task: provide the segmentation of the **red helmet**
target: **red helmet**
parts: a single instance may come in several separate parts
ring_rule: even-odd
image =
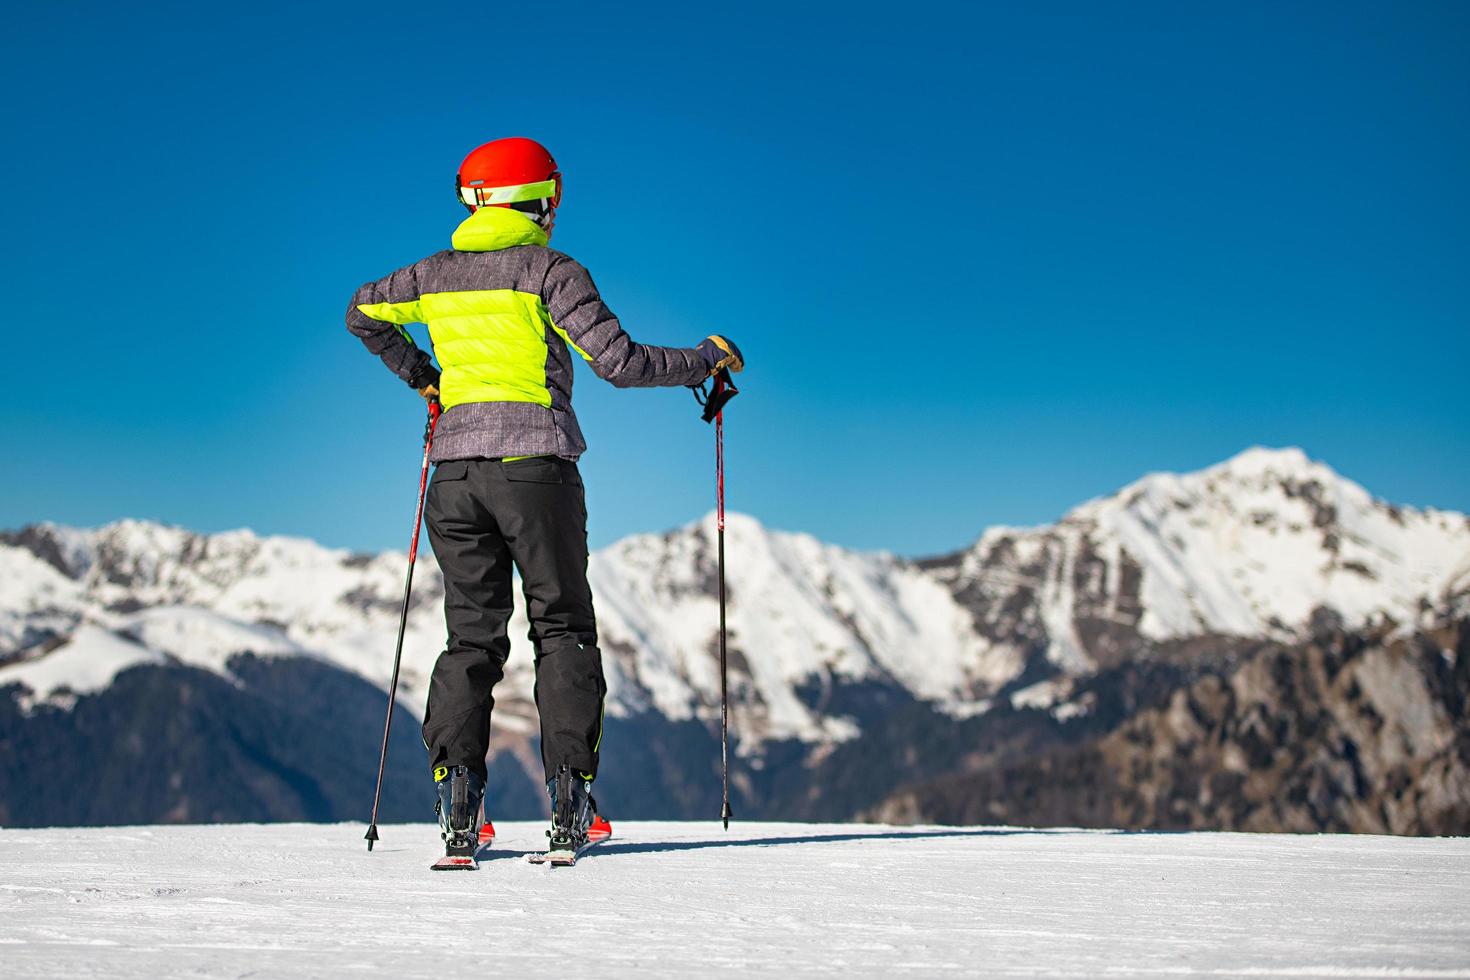
[[[491,141],[474,149],[461,164],[455,180],[456,197],[473,213],[482,206],[508,207],[529,202],[539,202],[539,207],[520,207],[515,209],[526,211],[549,231],[561,198],[562,177],[550,152],[533,140],[520,136]]]

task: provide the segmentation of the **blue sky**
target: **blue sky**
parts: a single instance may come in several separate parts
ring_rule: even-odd
[[[343,330],[342,313],[355,286],[445,246],[462,213],[450,190],[458,160],[480,141],[529,134],[553,148],[567,179],[554,245],[582,260],[636,340],[691,345],[713,330],[735,337],[751,362],[727,421],[730,507],[842,544],[920,554],[960,547],[991,523],[1039,523],[1151,470],[1207,466],[1251,444],[1298,445],[1395,502],[1470,510],[1470,416],[1463,389],[1470,356],[1469,4],[1024,4],[910,8],[883,6],[565,4],[548,8],[366,4],[257,5],[246,12],[192,4],[23,4],[8,21],[3,205],[10,366],[0,399],[7,477],[0,485],[0,527],[46,519],[88,525],[133,515],[209,530],[246,526],[361,549],[405,546],[415,491],[422,404]],[[616,391],[583,372],[575,401],[592,448],[584,459],[594,544],[686,522],[712,507],[712,439],[686,390]]]

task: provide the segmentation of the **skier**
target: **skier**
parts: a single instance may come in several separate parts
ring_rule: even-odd
[[[482,812],[493,688],[502,677],[510,646],[506,628],[512,611],[512,565],[522,577],[534,655],[542,755],[552,814],[549,855],[576,856],[597,813],[589,788],[598,772],[605,686],[589,584],[584,491],[576,462],[586,448],[572,405],[572,351],[584,358],[598,376],[617,386],[696,386],[722,369],[740,372],[744,362],[736,344],[716,334],[692,348],[653,347],[633,342],[604,303],[585,268],[548,245],[562,193],[562,176],[548,150],[529,138],[505,138],[480,145],[465,158],[455,179],[456,196],[470,213],[452,235],[452,246],[357,289],[346,314],[348,328],[403,381],[443,409],[433,440],[426,517],[429,538],[444,577],[448,642],[433,669],[423,727],[447,855],[473,855]],[[438,367],[402,327],[410,323],[427,323]]]

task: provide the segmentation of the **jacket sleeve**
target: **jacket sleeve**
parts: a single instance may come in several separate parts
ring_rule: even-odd
[[[386,277],[363,285],[355,292],[346,314],[347,329],[361,340],[370,352],[378,356],[390,370],[416,390],[438,382],[439,374],[428,353],[418,348],[402,325],[421,321],[417,269],[416,264],[398,270]]]
[[[572,259],[558,255],[549,269],[541,292],[554,328],[591,366],[597,375],[618,387],[679,386],[697,385],[707,377],[710,368],[694,348],[673,348],[643,345],[632,340],[602,300],[587,270]]]

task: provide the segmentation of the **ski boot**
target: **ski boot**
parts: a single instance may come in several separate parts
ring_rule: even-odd
[[[445,842],[445,856],[432,867],[436,870],[475,870],[478,866],[474,856],[481,843],[482,826],[486,826],[483,816],[484,779],[465,766],[439,767],[435,772],[438,799],[436,803],[442,838]]]
[[[596,803],[590,793],[590,778],[564,764],[547,784],[552,810],[552,827],[547,832],[549,843],[547,853],[541,862],[559,866],[570,866],[575,863],[578,853],[591,843],[610,837],[610,826],[596,814]]]

